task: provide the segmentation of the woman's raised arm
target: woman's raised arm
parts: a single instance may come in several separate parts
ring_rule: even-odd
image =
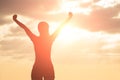
[[[26,33],[30,38],[32,41],[35,37],[35,36],[24,24],[17,20],[17,15],[13,15],[13,19],[20,27],[24,29]]]
[[[73,14],[70,12],[69,11],[68,17],[57,29],[51,36],[51,37],[53,41],[58,35],[65,25],[65,23],[66,25],[71,18],[72,18]]]

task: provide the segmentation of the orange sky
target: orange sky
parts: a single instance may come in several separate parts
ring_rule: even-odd
[[[75,79],[82,80],[120,80],[120,75],[119,77],[120,71],[120,28],[119,30],[120,22],[120,1],[118,0],[38,0],[34,1],[30,0],[12,0],[8,1],[4,0],[0,2],[0,17],[1,15],[0,24],[0,76],[0,80],[26,80],[30,79],[30,74],[33,62],[34,62],[34,52],[32,43],[23,30],[14,22],[13,23],[12,16],[14,14],[18,14],[18,19],[26,25],[27,25],[30,30],[37,35],[38,35],[37,27],[39,22],[42,21],[46,21],[49,23],[50,29],[50,34],[52,34],[57,27],[58,26],[67,18],[69,10],[73,13],[73,16],[69,23],[68,23],[55,41],[52,47],[52,59],[54,66],[56,74],[56,79],[54,80],[71,80]]]

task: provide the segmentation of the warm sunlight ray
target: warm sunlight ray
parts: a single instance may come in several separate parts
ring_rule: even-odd
[[[66,28],[65,26],[59,35],[58,40],[65,43],[71,43],[75,41],[80,39],[79,33],[80,33],[79,29],[74,28],[70,26],[66,26]]]
[[[89,38],[92,34],[92,33],[86,30],[81,29],[77,27],[75,27],[70,24],[69,24],[65,26],[60,33],[57,39],[59,42],[67,44],[74,43],[74,42],[84,38],[85,39]],[[51,27],[50,32],[54,33],[53,32],[55,31],[55,27]],[[55,25],[55,24],[54,23],[54,25]]]

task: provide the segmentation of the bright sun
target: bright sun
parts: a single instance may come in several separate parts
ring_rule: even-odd
[[[82,38],[89,37],[90,36],[90,32],[79,28],[78,27],[74,27],[70,25],[68,25],[64,26],[64,27],[57,38],[58,41],[62,43],[69,44],[74,43],[76,41],[80,40]],[[55,31],[55,27],[54,27],[52,28],[51,29],[53,33]]]
[[[79,29],[71,27],[72,26],[65,26],[61,32],[60,33],[58,37],[58,40],[62,42],[69,43],[71,43],[77,40],[79,40],[79,35],[78,35],[80,31],[79,30]]]

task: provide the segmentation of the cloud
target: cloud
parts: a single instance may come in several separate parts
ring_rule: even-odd
[[[26,19],[26,16],[30,17],[38,17],[41,19],[50,18],[47,20],[52,19],[54,21],[59,21],[58,19],[64,18],[63,14],[48,15],[46,14],[45,13],[50,11],[58,7],[57,4],[57,0],[33,0],[35,1],[29,0],[23,0],[19,1],[15,0],[11,0],[5,1],[7,0],[1,0],[0,3],[0,8],[1,12],[0,16],[2,16],[1,19],[0,25],[7,23],[8,25],[9,20],[5,18],[8,15],[14,14],[15,13],[23,15],[26,15],[24,16]],[[96,6],[92,7],[93,10],[92,11],[90,14],[90,15],[81,14],[77,15],[75,13],[76,18],[74,18],[76,22],[75,21],[76,25],[80,26],[80,27],[88,29],[92,31],[103,31],[112,33],[115,32],[119,32],[120,20],[119,18],[112,18],[118,16],[120,10],[120,6],[119,4],[113,7],[104,8],[99,6],[99,9],[98,6]],[[6,56],[17,57],[16,59],[24,58],[21,55],[30,54],[34,53],[33,50],[33,45],[29,42],[24,40],[25,34],[23,30],[19,27],[14,27],[15,25],[11,26],[10,26],[8,30],[9,33],[5,35],[4,36],[2,40],[0,40],[0,53],[5,53],[4,54]],[[82,56],[77,54],[84,53],[82,54],[87,53],[91,54],[94,53],[102,55],[103,54],[108,53],[112,52],[113,54],[115,53],[119,53],[119,48],[120,46],[118,44],[114,49],[110,50],[108,50],[112,48],[110,48],[106,50],[101,50],[102,47],[109,44],[107,44],[99,40],[95,40],[90,42],[89,43],[87,39],[86,41],[77,42],[76,44],[68,48],[68,51],[64,49],[63,50],[57,49],[59,50],[55,52],[60,54],[63,53],[68,53],[67,56],[63,57],[65,58],[64,61],[69,56],[70,58],[68,62],[70,62],[70,60],[73,60],[73,54],[68,54],[71,53],[75,53],[74,56],[75,58],[76,56],[76,61],[74,61],[75,63],[78,59],[80,61],[79,56]],[[89,3],[84,3],[86,4],[81,4],[80,7],[87,8],[89,5],[89,7],[93,4]],[[26,25],[30,25],[29,24],[25,22]],[[95,0],[96,3],[99,0]],[[75,48],[73,51],[73,47]],[[25,20],[21,21],[24,22],[24,21]],[[116,43],[119,44],[119,43],[120,42]],[[58,56],[58,55],[59,54],[55,55]],[[57,47],[59,46],[54,46]],[[22,54],[20,55],[17,54]],[[56,17],[57,15],[57,19]],[[33,18],[29,18],[31,19]],[[101,52],[102,54],[100,54]],[[1,56],[2,54],[0,54]],[[32,27],[33,29],[33,26]],[[93,42],[95,43],[92,43]]]
[[[6,15],[0,15],[1,16],[0,19],[0,25],[3,25],[7,23],[7,24],[11,23],[11,20],[10,19],[6,19],[5,16]]]
[[[18,13],[31,14],[28,12],[34,13],[34,11],[35,11],[39,13],[43,11],[50,11],[48,10],[54,9],[54,7],[58,4],[57,1],[58,0],[33,0],[35,1],[31,0],[19,0],[21,1],[12,0],[8,1],[10,0],[1,0],[0,4],[1,6],[0,5],[1,13],[5,13],[6,14],[18,12]]]
[[[100,0],[93,0],[93,2],[98,2],[102,0]]]
[[[0,56],[4,56],[15,57],[26,56],[27,55],[28,56],[32,54],[33,52],[32,42],[31,44],[29,40],[27,40],[27,41],[23,39],[19,38],[14,38],[12,39],[8,40],[10,39],[5,39],[0,41]]]
[[[90,2],[85,2],[87,3],[82,3],[81,2],[80,7],[85,8],[87,8],[93,4]]]
[[[25,37],[25,33],[22,28],[18,27],[10,27],[8,31],[9,31],[9,33],[3,36],[6,38],[9,37],[14,37],[12,38],[17,37]]]
[[[84,63],[90,64],[95,63],[103,63],[101,62],[108,63],[120,63],[120,62],[117,61],[120,61],[120,53],[119,55],[120,51],[119,48],[120,46],[118,45],[114,46],[114,48],[109,48],[105,50],[105,48],[103,51],[102,47],[104,46],[111,45],[111,43],[108,43],[108,45],[105,41],[104,43],[104,38],[102,38],[97,40],[96,39],[94,40],[95,39],[89,40],[90,41],[84,39],[80,41],[76,42],[75,43],[68,46],[66,46],[62,47],[60,51],[58,51],[60,50],[56,51],[55,52],[53,47],[53,50],[55,53],[52,53],[56,61],[54,61],[60,63],[73,64],[77,64],[75,63],[80,64],[81,62]],[[114,44],[116,44],[120,43],[118,42],[116,43]],[[65,53],[66,54],[61,54],[61,53]],[[57,57],[59,54],[59,58]],[[62,45],[63,44],[59,45],[62,46]],[[58,54],[55,54],[56,52]]]
[[[75,24],[79,24],[80,27],[88,29],[92,31],[99,31],[114,32],[119,32],[120,30],[120,26],[119,28],[120,24],[120,18],[113,18],[119,15],[120,11],[120,4],[117,5],[113,7],[105,8],[99,7],[101,8],[93,8],[93,11],[89,14],[91,15],[87,15],[81,14],[77,15],[78,19],[76,21],[78,22]]]
[[[31,0],[0,0],[0,16],[4,16],[0,18],[0,25],[5,24],[3,23],[7,23],[8,20],[6,18],[6,21],[3,17],[8,15],[18,14],[26,16],[38,18],[37,17],[41,18],[39,17],[41,16],[45,16],[46,12],[49,12],[50,10],[57,9],[59,5],[58,2],[58,0],[33,0],[35,1]]]

